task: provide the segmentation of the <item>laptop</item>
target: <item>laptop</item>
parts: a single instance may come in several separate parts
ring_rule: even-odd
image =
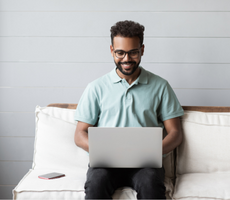
[[[112,128],[104,127],[89,127],[88,131],[89,145],[89,157],[90,167],[117,168],[160,168],[162,167],[162,145],[163,129],[160,127],[110,127]]]

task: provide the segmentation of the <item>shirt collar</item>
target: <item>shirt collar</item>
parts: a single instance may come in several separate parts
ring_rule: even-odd
[[[146,70],[140,66],[141,70],[141,73],[138,78],[138,83],[144,84],[148,84],[148,74]]]
[[[116,71],[116,67],[110,72],[110,76],[113,83],[117,83],[121,81],[122,80],[118,75]]]
[[[141,69],[141,73],[135,82],[137,83],[146,84],[148,83],[148,74],[145,69],[140,66],[139,66]],[[119,77],[116,71],[116,67],[110,72],[110,76],[113,83],[117,83],[121,81],[123,79]]]

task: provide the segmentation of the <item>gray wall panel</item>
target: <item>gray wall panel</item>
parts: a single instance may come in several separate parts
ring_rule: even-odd
[[[33,157],[34,142],[34,138],[32,137],[0,137],[0,161],[11,161],[9,160],[16,161],[32,161]]]
[[[9,185],[15,185],[19,183],[19,182],[22,178],[32,167],[32,162],[6,162],[0,161],[0,167],[1,171],[0,176],[0,185],[4,185],[2,184]],[[13,173],[16,172],[18,173]]]
[[[174,1],[168,0],[163,1],[155,0],[145,0],[144,3],[142,1],[136,0],[129,1],[117,0],[116,3],[111,4],[111,2],[106,0],[99,0],[95,1],[89,0],[40,0],[39,3],[31,1],[23,0],[16,0],[18,1],[10,0],[0,1],[0,11],[87,11],[91,12],[100,11],[128,11],[133,12],[144,11],[148,12],[153,11],[170,11],[168,12],[177,11],[230,11],[230,5],[229,1],[223,0],[217,0],[219,1],[211,0],[201,0],[203,1],[197,0],[190,1],[178,0],[172,0]]]
[[[90,82],[100,77],[114,69],[115,65],[111,61],[111,63],[39,63],[0,63],[0,87],[75,87],[85,87]],[[144,62],[140,64],[146,69],[168,80],[172,87],[177,88],[196,88],[200,89],[204,88],[217,89],[230,89],[230,80],[229,76],[230,72],[230,64],[166,64],[148,63]]]
[[[17,185],[13,185],[7,186],[8,185],[4,186],[6,185],[0,185],[0,198],[1,200],[12,199],[13,195],[12,196],[12,191],[16,186]]]
[[[177,39],[165,38],[160,39],[146,39],[145,46],[145,50],[144,54],[143,61],[150,62],[165,63],[230,63],[230,58],[227,52],[230,52],[230,38],[183,38]]]
[[[35,113],[24,113],[20,112],[20,113],[11,112],[9,113],[0,113],[0,136],[17,136],[15,137],[24,136],[29,136],[33,137],[35,134]]]
[[[148,70],[166,79],[170,84],[173,88],[196,89],[230,89],[230,81],[229,77],[230,71],[230,64],[154,64],[144,63],[143,65]]]
[[[0,92],[1,96],[0,101],[0,112],[34,112],[36,106],[38,105],[42,106],[46,106],[51,103],[77,103],[79,100],[84,90],[84,88],[66,88],[62,87],[64,88],[0,88]]]
[[[115,68],[115,64],[113,62],[109,63],[41,63],[0,63],[0,86],[7,87],[7,86],[14,87],[22,87],[26,86],[33,87],[85,87],[90,82],[102,76],[110,71]]]
[[[110,44],[110,38],[73,38],[69,37],[61,38],[50,37],[52,38],[44,37],[46,38],[34,37],[27,37],[23,38],[19,37],[0,37],[0,44],[1,42],[0,51],[0,61],[47,61],[66,62],[64,61],[73,62],[98,62],[102,61],[107,62],[112,60],[109,48]]]
[[[21,37],[0,37],[0,41],[1,45],[0,50],[0,61],[16,61],[61,62],[97,62],[101,63],[106,62],[113,62],[109,48],[110,44],[110,38],[73,38],[69,37],[57,38],[54,37],[50,38],[46,37],[42,38],[32,37],[25,38]],[[147,38],[145,41],[145,52],[142,60],[145,62],[162,62],[197,63],[230,63],[230,38],[160,38]]]
[[[118,21],[126,19],[137,21],[145,26],[145,37],[229,37],[230,33],[230,26],[226,26],[226,21],[230,21],[230,13],[226,12],[214,13],[216,12],[169,12],[171,13],[163,12],[136,12],[132,13],[124,12],[51,12],[2,12],[0,15],[0,22],[1,31],[0,32],[0,36],[69,36],[81,36],[85,37],[96,36],[102,36],[106,37],[110,36],[110,27]]]
[[[193,89],[174,89],[175,92],[181,104],[181,105],[188,106],[225,106],[230,107],[230,90],[213,90],[199,89],[201,90]]]

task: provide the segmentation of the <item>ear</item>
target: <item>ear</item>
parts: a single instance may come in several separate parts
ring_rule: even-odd
[[[113,51],[113,46],[111,44],[110,47],[111,54],[113,57],[114,49]]]
[[[144,52],[144,46],[145,48],[144,43],[141,48],[141,56],[143,56]]]

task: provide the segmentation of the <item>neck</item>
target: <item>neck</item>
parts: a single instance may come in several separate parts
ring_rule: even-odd
[[[126,80],[130,86],[137,78],[138,78],[141,72],[141,71],[140,67],[138,67],[135,72],[131,75],[125,75],[122,73],[121,73],[119,69],[116,69],[116,71],[119,77]]]

